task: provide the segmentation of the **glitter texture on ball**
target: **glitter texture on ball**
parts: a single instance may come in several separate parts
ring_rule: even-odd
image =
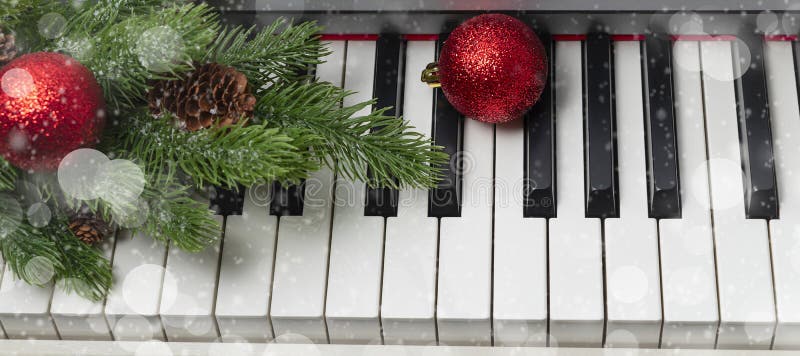
[[[442,89],[450,104],[467,117],[490,123],[503,123],[519,118],[538,100],[546,84],[548,67],[545,49],[538,37],[526,24],[510,16],[498,14],[488,14],[475,17],[463,23],[453,31],[445,42],[439,58],[439,72]]]
[[[104,103],[102,90],[91,72],[73,58],[62,54],[47,52],[39,52],[22,56],[5,65],[0,72],[0,76],[3,80],[3,89],[0,93],[0,155],[14,165],[22,169],[50,171],[55,170],[62,158],[75,149],[94,145],[104,123]]]

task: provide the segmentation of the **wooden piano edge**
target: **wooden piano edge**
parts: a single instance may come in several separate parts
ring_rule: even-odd
[[[146,341],[142,342],[128,341],[88,341],[0,340],[0,355],[86,355],[90,356],[145,355],[241,355],[296,356],[349,356],[353,355],[374,356],[539,356],[663,356],[671,355],[690,356],[710,355],[723,356],[798,355],[796,351],[738,350],[642,349],[561,348],[474,347],[426,346],[343,345],[284,344],[190,343]]]

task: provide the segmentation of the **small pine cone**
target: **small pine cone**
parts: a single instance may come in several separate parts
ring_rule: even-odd
[[[71,218],[68,226],[71,232],[79,239],[88,245],[92,245],[100,242],[111,233],[111,228],[104,220],[89,212],[80,212],[73,215]]]
[[[17,48],[15,44],[15,35],[8,33],[4,33],[2,29],[0,29],[0,64],[4,64],[10,61],[16,57],[17,53]]]
[[[210,63],[198,66],[183,79],[169,80],[162,80],[152,83],[152,88],[148,94],[148,105],[152,114],[159,115],[163,112],[169,112],[174,115],[189,132],[210,127],[215,124],[219,127],[223,127],[237,123],[241,118],[248,118],[252,116],[256,100],[251,93],[246,76],[231,67],[215,63]]]

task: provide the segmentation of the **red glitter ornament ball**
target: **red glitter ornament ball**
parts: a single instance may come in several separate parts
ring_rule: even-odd
[[[0,69],[0,79],[2,86],[0,93],[0,154],[13,165],[26,170],[53,170],[57,168],[61,159],[77,148],[95,145],[104,123],[105,105],[101,89],[91,71],[71,57],[59,53],[39,52],[22,56],[10,62]]]
[[[545,50],[541,42],[534,32],[521,21],[509,16],[500,14],[485,14],[470,19],[456,28],[445,42],[440,54],[438,65],[440,83],[445,95],[454,108],[466,116],[481,121],[492,123],[501,123],[510,121],[520,117],[539,99],[547,79],[547,59]]]

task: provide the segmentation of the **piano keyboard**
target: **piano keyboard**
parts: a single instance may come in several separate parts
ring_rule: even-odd
[[[800,171],[800,109],[798,105],[798,47],[793,36],[681,36],[588,34],[542,36],[551,61],[550,80],[540,102],[521,120],[497,127],[459,116],[441,93],[419,82],[420,71],[435,58],[446,35],[326,35],[332,54],[314,70],[318,78],[357,92],[344,105],[376,98],[452,154],[452,163],[444,167],[444,180],[434,189],[371,189],[362,182],[345,180],[326,168],[312,174],[302,185],[287,188],[271,184],[246,188],[243,197],[222,193],[214,203],[224,227],[219,245],[191,255],[121,230],[101,248],[113,263],[115,286],[106,300],[93,304],[52,286],[32,287],[14,280],[6,268],[0,277],[0,338],[21,339],[314,343],[323,344],[664,348],[800,349],[800,194],[794,173]]]

